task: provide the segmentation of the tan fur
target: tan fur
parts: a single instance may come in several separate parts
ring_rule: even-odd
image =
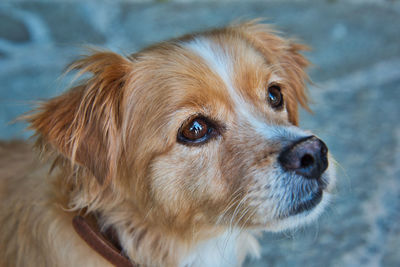
[[[36,148],[45,154],[43,161],[39,161],[39,155],[26,143],[1,143],[0,150],[0,266],[107,266],[107,262],[83,242],[72,229],[71,218],[83,210],[100,214],[102,229],[112,226],[116,229],[124,252],[132,260],[144,266],[177,266],[201,243],[222,233],[234,225],[244,228],[254,228],[265,224],[256,214],[254,206],[248,205],[246,195],[251,193],[253,183],[245,169],[253,171],[269,167],[272,163],[271,155],[275,155],[282,147],[278,144],[265,142],[256,135],[249,135],[248,127],[236,117],[234,105],[224,83],[198,56],[178,44],[203,35],[230,50],[226,52],[239,63],[234,68],[235,78],[234,85],[245,99],[254,106],[254,115],[279,125],[298,124],[297,104],[307,107],[304,68],[309,64],[299,53],[304,47],[278,36],[265,25],[252,22],[203,33],[191,35],[150,47],[128,58],[109,52],[95,52],[70,66],[81,74],[91,74],[89,78],[60,96],[43,103],[39,108],[26,118],[36,133]],[[194,149],[176,143],[177,128],[192,114],[203,114],[226,124],[225,136]],[[273,74],[280,77],[287,113],[274,113],[265,103],[265,91]],[[253,242],[251,236],[245,233],[241,236],[244,252],[246,244]]]

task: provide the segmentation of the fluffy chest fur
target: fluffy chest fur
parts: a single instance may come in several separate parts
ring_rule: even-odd
[[[181,267],[188,266],[198,267],[203,266],[228,267],[231,266],[241,266],[247,254],[253,257],[260,257],[260,249],[257,241],[254,236],[250,233],[241,229],[231,229],[233,230],[228,230],[224,233],[218,236],[199,244],[180,264]]]

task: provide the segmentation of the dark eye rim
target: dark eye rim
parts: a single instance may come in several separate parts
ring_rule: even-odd
[[[269,104],[273,109],[278,110],[282,110],[282,109],[284,105],[284,100],[282,92],[281,86],[278,84],[273,83],[268,86],[267,95],[267,100]],[[280,100],[278,104],[273,104],[270,99],[269,97],[270,91],[271,89],[275,89],[279,92],[280,96]]]
[[[193,146],[202,145],[206,143],[212,139],[220,135],[220,128],[217,123],[210,119],[202,115],[197,114],[192,116],[191,116],[186,120],[183,122],[178,131],[177,136],[177,142],[188,146]],[[183,135],[183,131],[185,127],[190,125],[191,123],[195,121],[196,120],[201,120],[206,123],[207,127],[207,133],[203,136],[200,138],[193,140],[187,138]]]

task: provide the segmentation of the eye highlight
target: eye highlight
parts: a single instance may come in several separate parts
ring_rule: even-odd
[[[198,117],[191,118],[184,122],[178,131],[177,140],[179,142],[186,145],[200,145],[206,143],[210,139],[218,134],[217,130],[214,123],[213,123],[208,119],[202,116],[196,116]]]
[[[270,85],[268,88],[267,96],[268,102],[272,108],[276,109],[280,109],[283,105],[283,96],[281,92],[281,89],[279,85],[273,84],[274,85]]]

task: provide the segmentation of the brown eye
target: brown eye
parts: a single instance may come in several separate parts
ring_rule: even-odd
[[[193,144],[200,144],[204,143],[210,139],[211,137],[215,136],[216,131],[212,124],[206,118],[202,117],[198,117],[189,120],[183,124],[178,132],[177,140],[182,143],[190,145]]]
[[[283,97],[281,92],[281,88],[277,85],[270,85],[268,89],[268,101],[272,108],[277,109],[283,106]]]

